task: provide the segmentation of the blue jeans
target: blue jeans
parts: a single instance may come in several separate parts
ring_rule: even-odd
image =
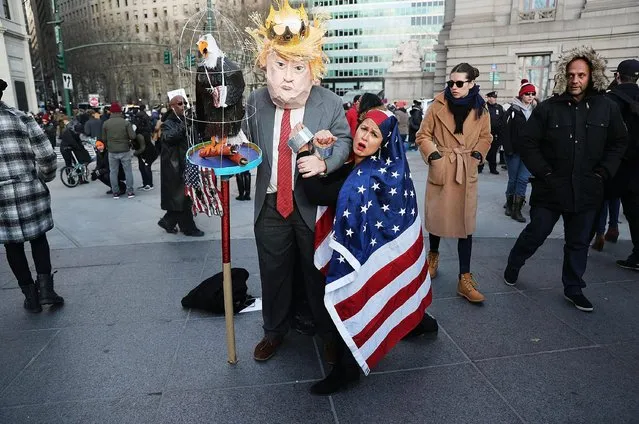
[[[120,164],[121,164],[125,174],[127,192],[133,192],[133,178],[132,165],[131,163],[133,154],[130,150],[129,152],[113,153],[109,152],[108,156],[110,171],[110,180],[113,193],[119,193],[119,184],[118,173]]]
[[[525,197],[528,182],[531,175],[521,159],[519,154],[513,153],[515,154],[506,154],[505,157],[508,173],[508,180],[506,192],[506,196],[515,195]]]
[[[597,229],[597,234],[604,234],[606,229],[606,221],[609,214],[609,220],[608,224],[609,228],[618,228],[618,222],[620,206],[620,198],[609,200],[605,200],[600,211]]]

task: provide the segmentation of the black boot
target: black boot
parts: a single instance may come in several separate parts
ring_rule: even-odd
[[[250,173],[251,172],[246,172],[244,176],[244,200],[248,200],[247,201],[251,200],[250,194],[251,186],[251,181],[252,177]]]
[[[428,334],[429,336],[436,337],[438,330],[438,324],[436,319],[426,312],[423,318],[418,325],[405,336],[401,339],[404,340],[416,337],[424,334]]]
[[[310,389],[311,394],[324,396],[333,394],[347,387],[351,384],[359,380],[360,376],[359,367],[355,364],[344,365],[341,361],[340,363],[336,364],[326,378],[312,385]]]
[[[507,195],[506,198],[505,211],[505,215],[507,216],[511,216],[513,211],[513,207],[514,197],[513,195]]]
[[[512,209],[512,213],[511,218],[519,222],[524,223],[526,222],[526,218],[522,215],[521,211],[523,206],[525,202],[525,197],[521,196],[514,196]]]
[[[244,174],[242,173],[238,173],[240,174],[236,174],[236,180],[238,188],[239,195],[236,198],[236,200],[240,200],[240,201],[244,200],[245,187],[244,180]]]
[[[499,175],[499,173],[497,169],[497,164],[495,163],[489,163],[489,165],[490,173],[495,175]]]
[[[478,173],[482,173],[484,168],[484,166],[485,165],[481,164],[479,165],[478,166]]]
[[[32,281],[30,284],[20,285],[21,290],[25,296],[24,304],[23,305],[26,310],[30,312],[37,313],[42,311],[42,308],[39,302],[38,288]]]
[[[53,274],[38,274],[37,279],[39,290],[40,299],[39,300],[40,305],[55,304],[64,304],[64,299],[55,292],[53,286]]]

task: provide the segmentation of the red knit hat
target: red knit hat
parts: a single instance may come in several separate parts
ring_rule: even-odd
[[[536,87],[526,79],[522,79],[520,88],[518,96],[520,99],[525,93],[529,93],[532,92],[536,93]]]
[[[122,109],[119,103],[117,102],[113,102],[110,107],[110,109],[109,109],[111,113],[121,113],[122,111]]]

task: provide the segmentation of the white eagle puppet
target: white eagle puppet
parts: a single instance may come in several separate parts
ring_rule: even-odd
[[[243,75],[239,66],[227,58],[218,46],[214,37],[210,34],[205,34],[198,40],[197,45],[202,59],[197,68],[196,85],[196,110],[199,132],[204,140],[210,140],[215,143],[234,144],[240,144],[248,141],[240,128],[244,117],[243,94],[245,86]]]

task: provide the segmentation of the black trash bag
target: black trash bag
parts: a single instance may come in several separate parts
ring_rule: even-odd
[[[183,307],[202,310],[218,314],[224,314],[223,273],[221,272],[206,279],[184,297],[181,302]],[[246,282],[249,276],[249,272],[243,268],[232,268],[231,271],[234,313],[237,313],[254,303],[255,298],[247,293],[248,288]]]

